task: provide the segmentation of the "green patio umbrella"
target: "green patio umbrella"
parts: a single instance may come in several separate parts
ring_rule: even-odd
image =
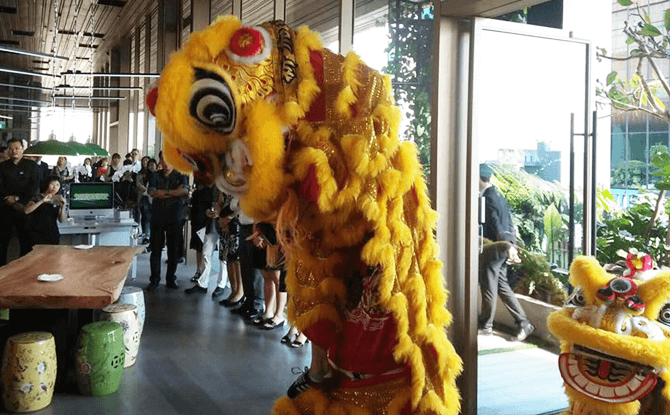
[[[94,151],[96,156],[109,156],[109,153],[104,149],[98,145],[94,143],[88,143],[84,145]]]
[[[98,155],[95,150],[81,143],[79,143],[75,141],[70,141],[66,143],[68,144],[68,145],[75,149],[80,156],[96,156]]]
[[[55,140],[48,140],[46,141],[41,141],[29,147],[24,151],[24,155],[32,156],[30,155],[42,156],[46,155],[69,156],[75,156],[79,155],[76,149],[66,143]]]

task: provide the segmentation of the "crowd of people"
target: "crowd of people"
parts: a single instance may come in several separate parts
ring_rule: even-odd
[[[161,258],[163,249],[167,248],[166,288],[178,289],[176,270],[186,253],[183,232],[185,221],[190,219],[192,232],[189,245],[196,250],[197,269],[191,280],[193,286],[185,289],[185,294],[204,294],[208,292],[213,259],[220,263],[212,298],[222,297],[229,286],[229,294],[218,303],[244,318],[246,322],[268,331],[286,326],[285,312],[287,297],[283,257],[273,225],[268,223],[256,223],[239,209],[238,200],[219,191],[215,186],[197,182],[190,189],[188,177],[176,171],[164,161],[160,153],[158,161],[147,156],[141,157],[138,149],[133,149],[122,163],[120,154],[115,153],[109,158],[85,158],[82,164],[72,167],[66,157],[59,157],[52,169],[37,156],[23,156],[23,142],[12,138],[0,152],[0,227],[5,230],[0,237],[0,265],[7,264],[7,252],[13,228],[18,236],[21,256],[25,255],[37,244],[58,244],[60,237],[58,223],[67,220],[66,197],[71,182],[115,182],[115,205],[131,211],[140,228],[141,240],[150,254],[150,282],[146,290],[155,291],[161,279]],[[298,349],[307,343],[306,337],[291,326],[281,342]]]

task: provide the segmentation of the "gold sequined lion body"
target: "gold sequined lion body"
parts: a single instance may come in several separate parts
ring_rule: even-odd
[[[670,271],[647,271],[625,276],[617,276],[607,273],[593,257],[579,257],[573,263],[570,270],[570,280],[576,291],[571,305],[549,315],[548,324],[550,331],[561,340],[562,353],[559,359],[559,368],[564,381],[570,405],[564,415],[670,415],[670,293]]]
[[[294,31],[279,20],[244,29],[236,17],[221,17],[204,31],[193,33],[182,49],[174,54],[160,77],[154,111],[164,138],[164,156],[175,168],[216,182],[223,191],[238,196],[244,212],[259,221],[274,221],[287,258],[288,319],[325,351],[339,378],[328,388],[312,388],[293,399],[278,399],[274,409],[276,414],[458,414],[460,405],[455,379],[462,365],[444,331],[452,318],[446,309],[446,293],[433,232],[437,214],[431,209],[414,144],[398,142],[399,109],[393,105],[390,80],[369,68],[353,52],[344,57],[324,49],[317,34],[304,27]]]

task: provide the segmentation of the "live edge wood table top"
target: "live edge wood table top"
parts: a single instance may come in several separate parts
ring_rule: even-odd
[[[118,299],[134,256],[142,251],[143,247],[118,247],[98,246],[85,250],[66,245],[36,245],[30,253],[0,268],[0,308],[78,309],[101,309]],[[40,274],[62,274],[63,280],[55,282],[41,282],[36,279]]]

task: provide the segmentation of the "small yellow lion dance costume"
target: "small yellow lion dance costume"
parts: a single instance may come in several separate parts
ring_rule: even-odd
[[[461,370],[461,362],[444,333],[451,317],[446,308],[446,294],[433,233],[437,215],[430,207],[424,180],[413,143],[398,143],[399,110],[393,105],[390,80],[367,67],[353,52],[343,57],[324,49],[317,34],[304,27],[294,31],[279,20],[244,29],[237,18],[226,15],[201,32],[193,33],[182,49],[174,54],[162,74],[157,91],[150,92],[148,102],[164,135],[164,156],[175,168],[217,182],[218,188],[240,198],[240,205],[247,214],[260,221],[274,221],[286,252],[288,266],[289,319],[317,345],[326,351],[336,377],[328,388],[312,388],[292,399],[282,398],[275,403],[275,414],[458,414],[460,405],[455,379]]]
[[[649,271],[632,273],[625,276],[616,276],[607,273],[593,257],[579,257],[572,263],[570,281],[577,291],[573,297],[576,307],[569,306],[551,314],[548,320],[550,331],[561,340],[562,354],[559,359],[559,368],[564,381],[570,405],[564,415],[670,415],[670,283],[670,272]]]

